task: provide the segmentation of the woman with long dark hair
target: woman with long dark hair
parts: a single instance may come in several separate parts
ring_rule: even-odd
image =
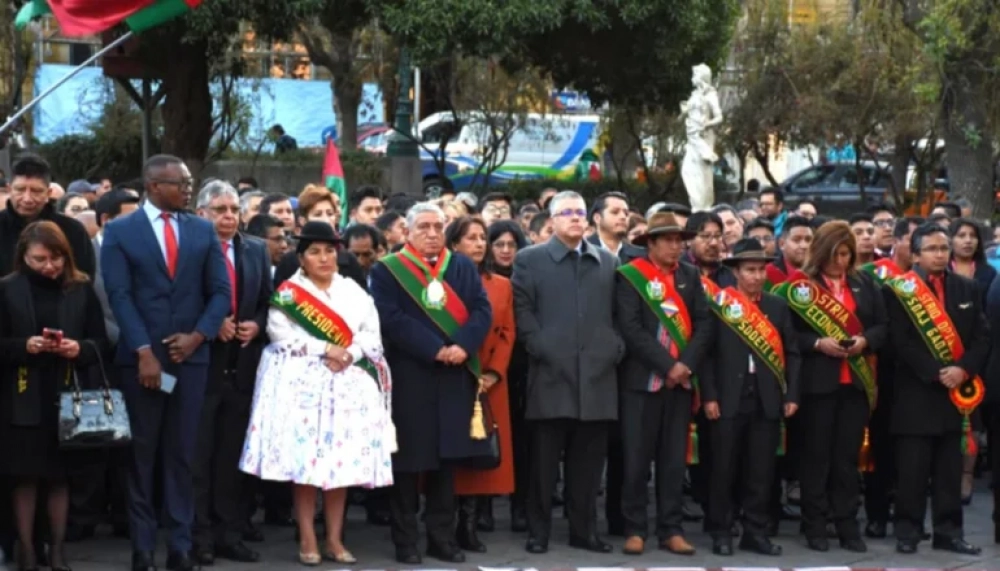
[[[483,506],[488,504],[491,496],[511,494],[514,490],[514,464],[508,394],[505,383],[514,343],[515,330],[512,287],[508,279],[488,270],[491,246],[487,239],[487,229],[483,220],[466,216],[454,219],[445,233],[446,247],[473,260],[480,269],[483,286],[489,299],[493,316],[491,328],[478,353],[482,369],[481,382],[486,389],[493,420],[499,432],[501,465],[491,470],[456,469],[454,473],[455,492],[459,499],[459,514],[456,539],[459,546],[466,551],[485,552],[486,548],[479,540],[477,534],[477,514]]]
[[[50,537],[49,563],[54,571],[68,571],[64,547],[69,502],[66,459],[59,446],[57,431],[60,392],[71,389],[77,371],[83,374],[108,348],[103,312],[88,276],[78,269],[66,236],[52,221],[40,221],[27,225],[16,246],[14,272],[0,281],[0,441],[1,471],[14,482],[13,505],[19,545],[17,553],[18,569],[37,570],[40,553],[36,553],[35,523],[38,488],[48,489],[46,502]]]
[[[855,270],[857,255],[855,238],[850,225],[843,221],[832,221],[822,225],[815,233],[803,271],[808,281],[796,286],[796,274],[790,277],[790,305],[796,313],[796,326],[802,358],[802,401],[799,415],[802,440],[800,475],[802,522],[809,549],[828,551],[827,518],[833,519],[842,549],[863,553],[867,548],[861,536],[857,515],[859,504],[859,454],[877,390],[872,364],[867,358],[881,347],[888,335],[887,315],[882,294],[872,281]],[[838,334],[831,333],[831,323]]]

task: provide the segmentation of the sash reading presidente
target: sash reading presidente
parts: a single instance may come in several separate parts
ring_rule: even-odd
[[[280,285],[272,296],[271,303],[314,337],[345,349],[353,343],[353,332],[340,315],[301,286],[290,281],[285,281]],[[382,366],[366,358],[363,358],[353,364],[364,370],[376,380],[383,391],[389,390],[389,378]]]
[[[793,311],[797,314],[819,335],[832,338],[838,341],[848,340],[863,333],[863,325],[857,317],[828,290],[812,281],[804,274],[797,272],[786,282],[778,286],[772,293],[786,300]],[[870,411],[874,411],[877,401],[877,386],[875,372],[868,360],[862,355],[855,355],[847,359],[849,367],[854,371],[863,385]]]
[[[468,321],[469,315],[466,307],[459,296],[443,278],[453,254],[447,249],[443,252],[434,269],[428,268],[425,262],[406,245],[401,252],[387,256],[382,262],[403,289],[424,312],[441,332],[449,339]],[[477,355],[471,354],[465,362],[477,381],[481,376],[481,365]]]
[[[786,366],[783,342],[778,331],[759,307],[734,288],[730,287],[722,289],[709,278],[702,276],[702,282],[709,305],[720,321],[730,328],[773,373],[783,396],[787,391],[785,372]],[[782,457],[785,453],[787,436],[784,422],[781,420],[781,433],[777,454]]]
[[[919,331],[922,338],[933,356],[944,365],[952,364],[963,356],[965,349],[952,321],[931,289],[915,272],[911,271],[888,280],[887,284],[900,302],[906,313]],[[949,391],[950,400],[963,417],[963,432],[962,445],[965,455],[974,455],[977,449],[976,442],[971,429],[970,414],[982,403],[985,396],[985,385],[978,375],[967,380]]]
[[[691,338],[693,328],[690,313],[683,300],[671,283],[657,267],[645,258],[638,258],[630,263],[619,267],[619,271],[635,289],[657,318],[671,340],[675,345],[679,354],[685,350]],[[689,427],[686,460],[689,465],[699,463],[698,452],[698,436],[695,422],[690,422]],[[696,412],[700,407],[700,389],[696,376],[691,376],[693,393],[692,412]]]

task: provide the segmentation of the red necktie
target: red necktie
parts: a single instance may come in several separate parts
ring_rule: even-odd
[[[931,276],[930,279],[931,283],[936,295],[941,303],[944,303],[945,299],[944,285],[942,276]]]
[[[166,263],[169,277],[172,279],[175,277],[178,257],[178,247],[176,234],[171,223],[172,214],[167,212],[162,212],[160,216],[164,221],[164,239],[166,254]]]
[[[227,241],[222,243],[222,249],[224,256],[231,286],[231,306],[233,315],[236,315],[238,306],[236,286],[237,279],[235,267],[228,254],[230,249],[230,243]]]

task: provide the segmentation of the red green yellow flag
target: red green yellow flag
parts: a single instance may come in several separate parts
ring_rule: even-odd
[[[124,21],[132,31],[144,31],[184,14],[201,4],[203,0],[32,0],[21,8],[16,17],[15,24],[18,28],[23,28],[34,19],[49,14],[53,15],[57,22],[61,33],[67,36],[85,36],[101,33]]]
[[[340,200],[341,213],[340,229],[346,228],[349,218],[349,207],[346,186],[342,164],[339,155],[338,149],[331,137],[327,142],[323,168],[323,176],[325,187],[337,194]]]

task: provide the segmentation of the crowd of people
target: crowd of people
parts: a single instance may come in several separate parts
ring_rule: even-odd
[[[842,219],[827,218],[811,203],[786,204],[781,190],[763,189],[753,199],[698,212],[667,202],[637,213],[624,193],[606,192],[588,205],[580,193],[548,189],[520,204],[503,193],[447,193],[429,202],[367,186],[354,189],[345,205],[329,189],[310,185],[296,196],[262,192],[255,180],[195,182],[181,159],[159,154],[144,164],[142,180],[117,185],[79,181],[61,195],[43,158],[25,154],[14,163],[0,224],[0,439],[5,490],[0,496],[2,547],[22,569],[69,569],[64,543],[89,539],[102,524],[132,543],[132,570],[153,570],[159,532],[166,531],[166,569],[187,570],[223,559],[255,564],[264,526],[295,526],[301,564],[356,563],[343,538],[346,506],[360,497],[371,525],[388,525],[399,563],[421,564],[421,522],[428,556],[453,564],[488,549],[483,533],[495,530],[494,498],[509,496],[511,531],[524,533],[529,554],[548,552],[555,505],[564,505],[571,547],[604,554],[614,549],[603,537],[621,537],[623,553],[639,556],[651,546],[681,556],[697,552],[684,527],[701,521],[717,556],[741,549],[776,557],[779,521],[796,519],[811,550],[865,552],[867,540],[895,536],[897,552],[916,554],[920,540],[961,555],[980,552],[963,538],[963,505],[971,500],[975,470],[1000,417],[990,410],[986,381],[1000,377],[989,324],[1000,319],[1000,289],[987,254],[986,228],[953,203],[940,203],[926,220],[901,216],[884,204]],[[127,447],[72,452],[59,445],[58,397],[74,383],[98,387],[106,378],[124,395],[132,428]],[[603,494],[605,527],[598,525],[598,497]],[[923,529],[929,494],[932,528]]]

